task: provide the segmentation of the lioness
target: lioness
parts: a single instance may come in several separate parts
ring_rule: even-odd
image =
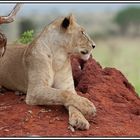
[[[73,128],[84,130],[89,129],[89,122],[85,119],[84,115],[95,115],[96,109],[92,102],[85,98],[78,95],[77,94],[74,87],[74,83],[72,75],[72,71],[70,61],[70,56],[73,54],[80,56],[82,59],[87,60],[90,56],[92,51],[95,46],[94,42],[90,38],[86,33],[83,27],[77,24],[75,20],[73,15],[68,15],[70,16],[58,18],[46,27],[44,29],[28,46],[16,46],[8,47],[6,52],[4,56],[0,60],[0,85],[12,90],[19,91],[26,93],[26,103],[30,105],[55,105],[59,104],[63,105],[68,109],[69,113],[69,123]]]

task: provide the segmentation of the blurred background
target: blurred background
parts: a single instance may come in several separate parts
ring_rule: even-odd
[[[30,30],[34,30],[36,36],[44,27],[46,25],[56,18],[62,16],[67,16],[70,12],[74,14],[79,24],[83,25],[96,44],[96,47],[93,52],[93,57],[104,67],[114,67],[121,71],[135,88],[137,93],[140,95],[140,35],[140,4],[109,4],[108,3],[102,4],[103,3],[97,4],[93,3],[93,4],[37,4],[31,4],[27,3],[23,5],[23,6],[16,17],[16,20],[12,23],[0,26],[0,29],[6,34],[8,39],[8,43],[12,43],[19,39],[21,35],[24,31]],[[0,4],[0,15],[2,16],[7,15],[11,11],[15,4]]]

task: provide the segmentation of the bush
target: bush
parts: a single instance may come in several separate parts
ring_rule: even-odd
[[[33,39],[34,33],[34,31],[32,30],[28,30],[26,31],[22,34],[20,39],[17,41],[18,43],[27,44],[31,43]]]
[[[19,35],[21,36],[22,33],[29,30],[35,30],[36,27],[35,24],[31,19],[27,18],[23,18],[19,23]]]

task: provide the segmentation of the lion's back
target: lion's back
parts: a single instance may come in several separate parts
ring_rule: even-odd
[[[24,66],[23,63],[23,57],[24,51],[26,48],[26,46],[24,45],[8,45],[7,48],[6,52],[2,58],[0,60],[0,85],[4,86],[10,89],[17,90],[21,90],[21,91],[25,90],[26,84],[27,79]]]

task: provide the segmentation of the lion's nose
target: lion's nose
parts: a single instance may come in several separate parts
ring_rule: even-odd
[[[80,51],[82,52],[80,53],[85,55],[89,53],[89,51],[87,50],[83,50],[85,51]]]
[[[95,44],[93,44],[92,46],[93,50],[95,48]]]

